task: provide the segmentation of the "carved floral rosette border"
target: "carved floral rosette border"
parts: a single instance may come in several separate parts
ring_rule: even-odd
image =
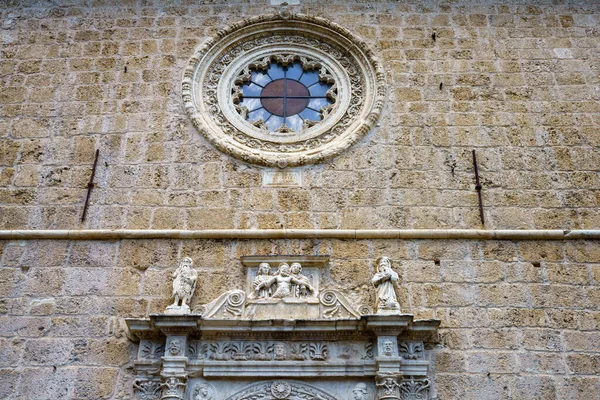
[[[362,139],[375,125],[382,111],[386,95],[386,81],[383,68],[366,43],[344,28],[323,18],[299,14],[283,16],[272,14],[246,19],[219,31],[215,37],[206,41],[196,49],[185,70],[182,85],[182,95],[185,108],[194,125],[207,140],[222,152],[249,163],[270,167],[283,167],[319,163],[339,154]],[[234,109],[231,100],[231,87],[234,83],[223,79],[223,74],[235,69],[240,70],[239,57],[250,58],[267,54],[269,49],[290,54],[298,53],[323,57],[323,62],[338,72],[340,98],[336,102],[336,107],[323,123],[317,124],[296,137],[284,139],[257,134],[258,130],[242,119]]]

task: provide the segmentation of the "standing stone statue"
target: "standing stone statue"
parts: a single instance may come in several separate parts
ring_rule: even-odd
[[[396,314],[400,313],[400,308],[395,291],[395,284],[398,280],[398,275],[391,267],[391,260],[387,257],[383,256],[377,262],[377,272],[373,277],[372,282],[376,288],[377,294],[376,308],[378,314]]]
[[[173,291],[174,303],[167,307],[167,314],[185,314],[190,313],[189,304],[194,293],[198,276],[197,272],[193,268],[193,260],[186,256],[181,262],[179,266],[173,274]]]

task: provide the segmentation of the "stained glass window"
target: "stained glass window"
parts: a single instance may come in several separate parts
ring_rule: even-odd
[[[297,132],[322,120],[323,109],[333,104],[332,96],[327,94],[334,84],[320,81],[318,70],[304,70],[301,63],[297,61],[292,64],[284,66],[274,61],[264,70],[252,70],[250,76],[250,80],[239,86],[241,90],[241,96],[238,105],[247,108],[246,119],[250,122],[255,124],[264,125],[269,132]]]

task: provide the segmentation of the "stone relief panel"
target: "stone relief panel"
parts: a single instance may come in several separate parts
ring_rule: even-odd
[[[366,342],[339,341],[333,342],[309,342],[295,341],[291,342],[271,341],[227,341],[223,342],[209,341],[190,341],[188,348],[188,356],[191,360],[242,361],[323,361],[364,360],[373,359],[372,348],[372,343]]]
[[[143,340],[140,344],[138,351],[138,357],[144,359],[148,359],[153,360],[160,359],[164,354],[165,346],[164,348],[164,343],[152,341]]]
[[[412,341],[403,342],[399,343],[399,352],[402,357],[407,360],[417,360],[423,358],[424,348],[423,342]]]

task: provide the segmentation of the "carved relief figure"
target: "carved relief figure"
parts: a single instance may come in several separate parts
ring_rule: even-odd
[[[367,400],[368,398],[368,393],[367,386],[366,384],[361,382],[356,384],[352,391],[353,395],[353,400]]]
[[[311,295],[311,290],[308,288],[311,287],[310,280],[306,276],[302,274],[302,268],[301,263],[295,262],[291,264],[290,268],[293,277],[302,283],[298,284],[294,284],[292,293],[294,297],[301,297],[303,298]]]
[[[271,279],[272,277],[270,274],[271,268],[269,263],[264,262],[259,264],[257,275],[254,279],[252,283],[252,287],[254,291],[249,296],[249,298],[267,298],[272,295],[270,286],[258,288],[260,284]]]
[[[208,385],[206,384],[199,384],[195,387],[192,400],[212,400],[212,394]]]
[[[377,301],[376,303],[377,313],[386,312],[400,312],[400,307],[396,297],[395,289],[394,287],[399,278],[397,273],[391,269],[391,260],[387,257],[381,257],[378,261],[377,273],[373,277],[372,282],[377,290]]]
[[[198,276],[197,272],[193,268],[193,260],[186,256],[181,262],[179,266],[173,275],[173,291],[174,303],[169,308],[189,308],[188,305],[194,293]]]
[[[307,290],[313,293],[314,289],[311,285],[304,281],[290,275],[290,266],[286,263],[280,264],[278,274],[263,282],[258,285],[256,289],[260,290],[275,285],[278,287],[271,297],[276,298],[282,298],[292,296],[292,284],[301,285],[306,285]]]

